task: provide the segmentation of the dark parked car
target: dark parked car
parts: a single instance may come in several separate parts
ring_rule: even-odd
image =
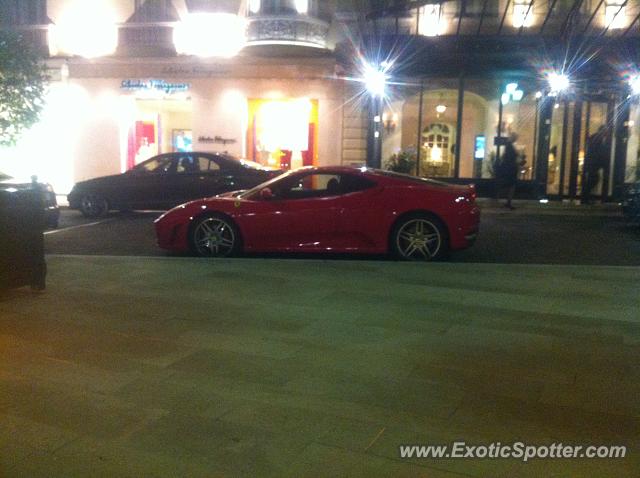
[[[622,203],[623,208],[623,212],[626,218],[633,222],[640,223],[640,180],[634,184],[629,185],[625,193],[625,196]]]
[[[40,197],[44,210],[45,225],[50,228],[57,228],[60,214],[55,192],[53,188],[50,184],[39,182],[34,176],[31,181],[19,180],[0,172],[0,191],[6,191],[10,193],[18,191],[24,191],[36,188],[40,193]]]
[[[69,206],[74,209],[79,209],[86,217],[99,217],[112,209],[119,210],[146,209],[167,209],[188,201],[211,196],[230,191],[251,188],[277,175],[280,171],[264,167],[254,162],[238,159],[226,154],[195,152],[187,153],[171,153],[158,155],[140,164],[123,174],[101,177],[77,183],[68,196]]]

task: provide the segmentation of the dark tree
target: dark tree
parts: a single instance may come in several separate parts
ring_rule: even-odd
[[[23,132],[37,122],[43,107],[47,81],[46,69],[43,60],[35,50],[16,33],[4,31],[0,31],[0,146],[9,146],[14,144]]]

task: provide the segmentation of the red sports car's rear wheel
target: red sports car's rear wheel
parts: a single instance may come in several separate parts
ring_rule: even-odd
[[[395,255],[402,260],[423,261],[427,261],[438,260],[446,256],[448,251],[448,238],[446,228],[438,218],[427,214],[413,214],[400,219],[396,225],[391,235],[391,246]]]
[[[196,219],[191,229],[189,238],[192,251],[196,254],[203,257],[225,257],[233,255],[239,251],[240,247],[240,235],[236,226],[233,221],[222,215],[209,215]]]

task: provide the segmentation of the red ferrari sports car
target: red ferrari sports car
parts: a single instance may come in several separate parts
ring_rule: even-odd
[[[169,210],[155,221],[158,243],[161,248],[176,252],[191,252],[201,256],[220,257],[245,252],[350,252],[377,254],[391,252],[399,258],[409,260],[432,260],[444,257],[448,251],[466,248],[474,242],[479,230],[479,209],[475,203],[475,187],[461,186],[374,169],[346,167],[308,167],[289,172],[249,190],[234,192],[190,202]]]

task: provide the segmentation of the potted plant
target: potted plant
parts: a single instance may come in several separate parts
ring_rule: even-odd
[[[416,156],[414,152],[405,150],[393,154],[385,163],[385,167],[386,169],[394,172],[406,174],[410,174],[415,171],[416,161]]]

